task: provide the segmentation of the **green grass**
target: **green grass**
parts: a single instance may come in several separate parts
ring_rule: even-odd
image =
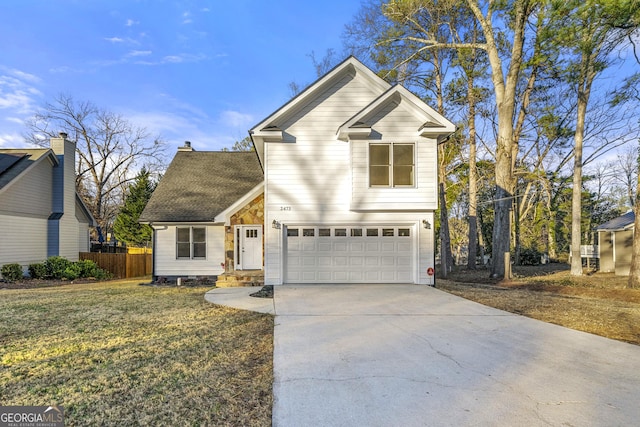
[[[273,317],[216,306],[204,301],[205,288],[178,288],[141,286],[136,282],[107,282],[25,290],[0,290],[0,405],[64,405],[66,425],[271,425],[272,389],[272,347]]]

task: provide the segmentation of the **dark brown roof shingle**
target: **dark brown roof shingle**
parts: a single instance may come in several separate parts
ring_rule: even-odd
[[[218,152],[178,151],[158,185],[140,218],[140,222],[213,222],[215,217],[229,207],[263,180],[263,173],[255,152]]]

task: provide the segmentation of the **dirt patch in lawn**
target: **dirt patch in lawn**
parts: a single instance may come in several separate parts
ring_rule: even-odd
[[[454,272],[446,279],[438,279],[437,288],[492,307],[574,329],[618,340],[640,345],[640,289],[626,289],[627,277],[617,276],[607,273],[586,273],[582,276],[576,277],[570,275],[568,266],[561,264],[552,264],[547,266],[531,267],[515,267],[513,281],[499,281],[489,278],[489,272],[483,268],[475,271],[463,270]]]

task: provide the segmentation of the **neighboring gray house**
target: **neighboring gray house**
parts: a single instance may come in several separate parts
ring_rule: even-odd
[[[51,256],[58,255],[74,261],[79,259],[79,252],[89,251],[89,228],[95,226],[95,220],[77,194],[75,188],[75,143],[66,139],[66,134],[61,133],[59,138],[51,138],[51,148],[23,149],[0,149],[0,265],[15,263],[21,264],[25,270],[30,263],[41,262]]]
[[[263,172],[255,152],[203,152],[193,150],[188,142],[178,151],[158,185],[140,218],[140,222],[151,224],[154,231],[153,248],[153,276],[172,279],[182,276],[219,276],[227,270],[261,270],[263,263]]]
[[[454,125],[402,86],[389,84],[355,58],[349,57],[249,131],[256,153],[220,153],[178,152],[140,219],[154,227],[154,276],[218,275],[224,271],[264,269],[264,284],[305,283],[401,283],[434,284],[435,250],[434,213],[437,208],[437,146],[455,131]]]
[[[632,210],[595,228],[598,234],[599,264],[599,271],[604,272],[615,272],[616,275],[628,275],[630,270],[634,230],[634,226],[635,216]]]

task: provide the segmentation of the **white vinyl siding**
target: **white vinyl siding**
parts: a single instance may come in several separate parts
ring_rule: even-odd
[[[222,274],[224,270],[221,264],[224,264],[225,259],[224,248],[224,226],[217,226],[209,225],[205,226],[197,225],[192,226],[196,228],[204,228],[206,235],[206,259],[178,259],[176,252],[176,243],[177,227],[173,225],[163,226],[159,225],[154,226],[155,239],[154,256],[155,268],[154,275],[159,276],[209,276]],[[178,226],[190,229],[192,225],[186,224]]]
[[[349,142],[351,158],[352,182],[350,208],[356,210],[435,210],[437,206],[437,144],[435,140],[426,138],[418,137],[416,129],[421,125],[420,120],[408,112],[401,103],[398,105],[392,104],[382,109],[376,117],[371,119],[373,128],[380,136],[380,140],[353,140]],[[401,187],[391,187],[371,186],[369,178],[369,150],[370,144],[392,144],[395,143],[414,143],[414,182],[412,186]]]
[[[430,283],[422,268],[433,267],[433,230],[424,230],[421,225],[423,219],[433,220],[428,211],[437,207],[436,188],[436,144],[434,140],[419,137],[417,131],[423,123],[405,108],[389,106],[379,116],[367,121],[373,128],[371,139],[343,141],[337,139],[338,128],[381,95],[383,89],[375,87],[360,74],[341,79],[312,101],[275,124],[283,131],[283,142],[264,142],[265,193],[265,284],[282,284],[286,279],[287,238],[284,234],[287,226],[297,227],[301,236],[304,228],[313,229],[316,239],[323,228],[345,228],[368,225],[397,227],[401,224],[415,231],[411,238],[411,264],[403,267],[405,276],[393,280],[420,283]],[[394,143],[414,144],[414,182],[413,186],[390,188],[369,188],[368,149],[370,143]],[[274,220],[281,224],[280,229],[270,226]]]

